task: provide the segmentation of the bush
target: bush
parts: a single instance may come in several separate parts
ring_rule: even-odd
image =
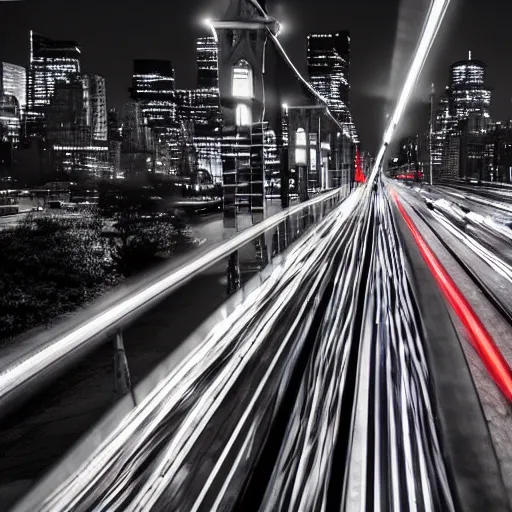
[[[33,327],[47,324],[62,314],[75,310],[118,282],[118,275],[114,267],[107,242],[101,236],[102,223],[96,217],[88,216],[72,219],[53,216],[46,216],[35,219],[29,218],[17,227],[0,232],[0,245],[2,254],[0,260],[0,339],[11,338]]]
[[[112,259],[119,273],[127,277],[148,267],[163,255],[170,255],[194,244],[195,241],[185,221],[172,210],[172,198],[164,199],[156,195],[155,187],[129,183],[111,185],[100,188],[99,193],[98,213],[101,218],[105,218],[111,221],[113,230],[110,234]]]

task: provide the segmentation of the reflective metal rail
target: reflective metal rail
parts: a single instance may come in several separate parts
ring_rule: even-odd
[[[52,328],[29,338],[19,340],[15,354],[0,351],[0,416],[4,415],[41,389],[41,387],[71,368],[102,343],[113,340],[116,354],[116,384],[122,394],[130,388],[127,361],[124,355],[122,332],[125,328],[201,272],[223,261],[229,260],[228,269],[228,284],[234,292],[240,285],[238,251],[251,242],[258,244],[262,254],[260,270],[271,261],[273,256],[282,252],[308,228],[324,217],[349,193],[348,187],[344,186],[287,209],[243,231],[232,238],[196,253],[192,260],[190,254],[168,263],[146,275],[132,281],[78,313],[68,320],[59,323]]]

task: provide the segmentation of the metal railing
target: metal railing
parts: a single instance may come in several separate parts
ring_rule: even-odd
[[[192,260],[190,254],[168,263],[146,275],[137,278],[68,319],[30,338],[21,339],[17,353],[0,353],[0,416],[4,415],[38,392],[47,384],[80,362],[98,346],[109,341],[113,342],[116,385],[117,392],[121,395],[129,391],[130,385],[129,369],[123,346],[123,330],[148,311],[203,271],[223,261],[228,261],[228,294],[241,287],[239,250],[254,241],[261,257],[258,271],[263,270],[273,257],[281,253],[307,229],[320,220],[351,192],[346,185],[280,212],[245,230],[228,240],[196,252]]]

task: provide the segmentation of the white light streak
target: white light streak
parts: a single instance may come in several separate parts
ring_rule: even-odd
[[[383,158],[387,148],[393,137],[394,133],[406,107],[413,89],[417,81],[425,63],[431,48],[445,15],[450,0],[432,0],[431,5],[425,26],[412,63],[402,90],[396,107],[385,132],[382,145],[378,153],[369,181],[372,182],[375,178],[382,163]]]

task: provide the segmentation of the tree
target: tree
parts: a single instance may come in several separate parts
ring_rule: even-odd
[[[129,276],[147,267],[156,261],[162,255],[168,256],[193,243],[194,241],[183,219],[173,211],[173,197],[164,198],[155,195],[155,187],[151,185],[131,181],[113,184],[102,184],[99,188],[98,214],[110,221],[111,229],[110,233],[112,258],[119,273],[125,276]]]
[[[2,251],[0,266],[0,339],[8,339],[36,326],[45,325],[64,313],[72,312],[118,282],[119,277],[114,268],[107,243],[101,236],[102,225],[95,217],[88,215],[78,218],[65,218],[54,216],[47,216],[40,218],[29,218],[16,227],[0,232],[0,244]]]

